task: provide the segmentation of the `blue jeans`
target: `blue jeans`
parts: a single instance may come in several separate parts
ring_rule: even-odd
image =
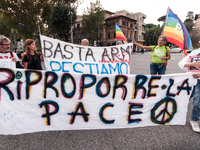
[[[166,70],[166,65],[165,67],[164,63],[150,63],[150,74],[153,75],[158,75],[156,74],[160,75],[164,75]]]
[[[193,104],[193,108],[192,112],[191,119],[195,121],[199,121],[200,113],[200,81],[198,78],[197,83],[194,90]]]

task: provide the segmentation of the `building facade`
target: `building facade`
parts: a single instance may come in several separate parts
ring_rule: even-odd
[[[144,28],[146,24],[145,25],[144,21],[146,17],[147,16],[139,12],[137,13],[131,13],[127,11],[123,10],[113,13],[106,10],[105,19],[104,27],[103,28],[99,30],[99,35],[101,40],[100,43],[101,46],[105,46],[116,45],[116,34],[115,23],[117,23],[120,28],[125,36],[129,42],[132,41],[133,37],[139,43],[143,44],[144,42],[144,36],[145,32]],[[76,23],[73,28],[73,43],[76,44],[80,44],[82,39],[84,38],[84,34],[82,30],[82,19],[80,18],[78,18]],[[93,43],[90,44],[93,45]]]

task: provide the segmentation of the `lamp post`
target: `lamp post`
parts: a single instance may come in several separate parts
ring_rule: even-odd
[[[137,39],[134,39],[135,35],[136,25],[136,23],[134,23],[134,28],[133,35],[133,40],[135,40]],[[133,46],[133,50],[134,52],[134,48]],[[135,50],[137,47],[136,45]]]

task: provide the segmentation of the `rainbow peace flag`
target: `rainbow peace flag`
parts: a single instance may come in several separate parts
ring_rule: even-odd
[[[126,38],[121,30],[117,24],[118,23],[115,23],[116,29],[116,39],[120,40],[124,40],[126,42],[124,43],[128,43]]]
[[[182,22],[178,17],[178,16],[174,14],[170,8],[168,8],[168,13],[167,11],[165,26],[163,30],[163,35],[167,37],[167,41],[178,46],[179,47],[184,51],[185,55],[187,55],[187,51],[188,49],[192,49],[192,44],[191,39],[187,30],[185,26]]]

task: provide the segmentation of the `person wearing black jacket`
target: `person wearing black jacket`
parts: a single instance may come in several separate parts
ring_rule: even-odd
[[[24,56],[23,61],[24,69],[29,69],[42,70],[41,61],[43,61],[43,55],[39,54],[36,50],[36,48],[35,41],[32,39],[28,39],[25,41],[26,53]]]

